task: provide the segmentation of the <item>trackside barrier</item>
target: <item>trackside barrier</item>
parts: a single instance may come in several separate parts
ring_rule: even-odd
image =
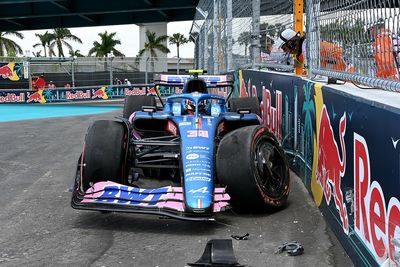
[[[11,103],[23,103],[27,104],[32,103],[39,103],[43,104],[48,103],[64,102],[89,101],[108,100],[122,98],[128,95],[138,95],[155,94],[154,85],[150,84],[136,84],[138,85],[126,86],[108,86],[86,87],[76,87],[73,89],[59,88],[61,89],[47,89],[35,91],[29,90],[0,90],[0,104]],[[167,91],[164,87],[162,95],[168,95],[174,92],[174,90]]]
[[[342,90],[294,76],[270,72],[240,70],[235,72],[235,96],[257,96],[262,102],[263,123],[275,134],[282,144],[288,156],[292,169],[299,175],[328,222],[356,266],[398,266],[400,262],[400,168],[400,133],[399,129],[400,111],[400,97],[396,93],[380,91],[362,91],[350,93]],[[375,93],[386,96],[382,102],[372,100],[368,95]]]
[[[93,101],[104,100],[121,99],[131,95],[156,95],[154,84],[135,84],[137,85],[125,86],[106,86],[84,87],[76,87],[73,89],[68,88],[52,89],[46,89],[35,91],[26,89],[6,90],[0,90],[0,104],[12,104],[21,103],[25,104],[34,103],[42,103],[40,104],[62,102]],[[159,85],[157,88],[161,97],[167,97],[174,94],[182,93],[182,86],[175,86]],[[226,96],[229,92],[229,87],[219,87],[217,88],[209,88],[210,93]]]

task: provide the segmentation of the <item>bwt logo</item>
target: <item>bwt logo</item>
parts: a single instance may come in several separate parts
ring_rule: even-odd
[[[349,231],[348,216],[341,188],[341,180],[345,173],[346,167],[346,152],[344,140],[344,137],[346,129],[346,113],[344,113],[340,120],[339,127],[339,136],[342,152],[342,158],[340,157],[339,150],[325,105],[323,105],[319,130],[318,151],[318,161],[316,174],[318,183],[322,186],[326,202],[329,206],[333,190],[333,195],[335,206],[339,213],[343,229],[347,235]]]

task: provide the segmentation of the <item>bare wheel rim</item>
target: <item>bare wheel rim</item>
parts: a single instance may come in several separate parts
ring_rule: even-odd
[[[255,147],[254,161],[255,167],[255,177],[257,184],[264,193],[273,198],[280,198],[283,194],[286,189],[286,180],[287,178],[285,173],[286,169],[285,167],[284,160],[278,150],[276,146],[268,142],[268,139],[262,138],[256,142]]]

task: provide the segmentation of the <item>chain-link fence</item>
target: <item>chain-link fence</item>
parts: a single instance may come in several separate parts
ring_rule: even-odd
[[[154,58],[140,61],[135,58],[126,57],[122,58],[117,57],[111,58],[80,57],[76,58],[9,58],[5,57],[0,59],[0,89],[26,89],[32,87],[32,82],[30,83],[29,78],[34,82],[39,76],[43,75],[48,87],[52,86],[54,88],[67,87],[92,86],[97,85],[142,84],[152,82],[154,72],[161,73],[159,72],[174,74],[184,73],[188,69],[194,68],[193,59],[187,58]],[[1,70],[5,71],[7,75],[2,75]]]
[[[399,12],[400,0],[355,0],[351,1],[343,0],[304,0],[305,12],[305,48],[298,47],[298,53],[304,53],[310,79],[317,74],[345,80],[349,80],[363,84],[395,91],[400,91],[399,81],[400,43],[400,31]],[[191,34],[196,44],[196,67],[207,69],[211,73],[222,73],[240,68],[260,68],[267,67],[271,69],[291,71],[293,67],[293,55],[285,54],[280,47],[281,42],[279,35],[283,30],[289,28],[293,29],[293,0],[286,1],[278,0],[200,0],[193,23]]]
[[[225,1],[217,0],[200,0],[194,20],[191,32],[191,36],[196,40],[196,65],[200,68],[206,69],[211,73],[220,73],[230,71],[239,68],[269,66],[283,68],[287,68],[288,63],[290,66],[290,58],[278,49],[279,44],[278,40],[280,31],[288,27],[292,27],[293,15],[293,1],[238,0],[229,0]]]
[[[345,80],[350,80],[395,91],[400,91],[399,74],[399,45],[400,41],[399,32],[399,12],[400,0],[384,0],[380,1],[368,0],[356,0],[352,1],[342,0],[308,0],[306,11],[308,21],[307,30],[310,34],[307,42],[309,46],[309,68],[311,74],[319,74],[339,78]]]

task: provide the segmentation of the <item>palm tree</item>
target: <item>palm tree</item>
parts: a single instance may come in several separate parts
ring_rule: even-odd
[[[33,56],[38,57],[42,57],[41,52],[43,51],[39,50],[38,52],[32,52]]]
[[[20,54],[22,54],[22,50],[20,46],[14,41],[5,37],[5,36],[9,35],[10,36],[14,36],[20,39],[24,39],[23,34],[20,33],[15,31],[6,31],[4,32],[0,32],[0,57],[11,54],[16,54],[16,52]]]
[[[284,25],[281,23],[276,23],[275,25],[277,32],[277,36],[278,38],[281,32],[282,32],[286,29],[285,25]]]
[[[116,56],[124,56],[124,54],[115,48],[116,45],[121,44],[120,40],[114,38],[116,34],[116,32],[109,33],[108,34],[106,30],[104,33],[100,33],[97,35],[99,35],[101,39],[101,43],[100,44],[97,40],[93,42],[93,46],[89,51],[88,55],[91,56],[89,55],[95,54],[96,57],[106,57],[109,55],[108,54],[112,53]]]
[[[155,32],[150,32],[148,29],[146,32],[147,41],[144,45],[144,48],[139,51],[136,60],[138,61],[143,55],[146,52],[150,54],[151,63],[152,67],[152,71],[154,72],[154,60],[157,60],[157,55],[156,50],[158,50],[162,52],[163,53],[169,53],[170,51],[164,43],[168,38],[168,36],[167,35],[159,36],[157,37]]]
[[[69,29],[65,28],[58,28],[53,30],[54,31],[51,36],[52,41],[51,39],[50,48],[53,49],[55,48],[53,47],[57,47],[59,57],[64,57],[63,46],[64,44],[70,51],[73,50],[72,46],[67,42],[64,40],[71,40],[80,43],[82,43],[81,39],[71,33]]]
[[[181,45],[188,43],[189,41],[183,34],[179,33],[174,33],[173,35],[169,37],[169,44],[174,45],[176,45],[177,49],[177,57],[180,58],[179,51],[180,44]]]
[[[240,45],[244,45],[245,47],[245,58],[247,55],[247,48],[251,41],[251,32],[245,31],[247,32],[242,32],[239,36],[237,40]]]
[[[74,51],[72,50],[73,51],[69,51],[70,58],[71,57],[83,57],[85,56],[81,54],[79,49]]]
[[[35,36],[37,36],[39,38],[40,42],[32,46],[35,48],[39,46],[42,46],[44,51],[45,57],[47,57],[47,47],[49,50],[49,56],[55,55],[54,51],[50,48],[50,42],[52,41],[53,37],[53,35],[47,31],[43,34],[40,34],[36,33]]]

